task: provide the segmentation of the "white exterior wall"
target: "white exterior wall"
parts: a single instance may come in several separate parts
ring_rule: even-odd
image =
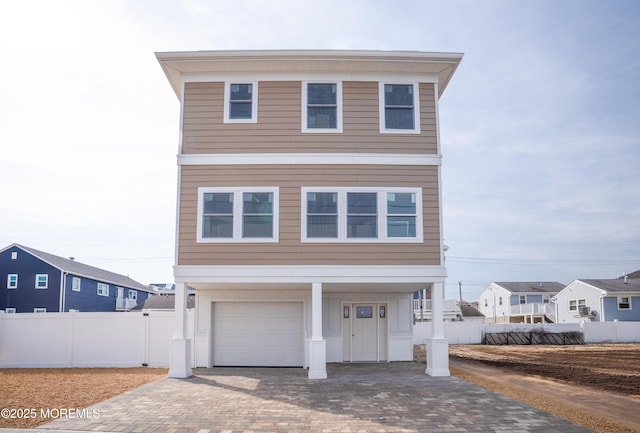
[[[510,315],[510,300],[511,292],[492,282],[489,287],[484,290],[478,297],[479,309],[485,316],[487,322],[493,323],[494,321],[498,323],[503,322],[508,322]],[[499,298],[502,297],[502,305],[499,305]],[[485,302],[486,301],[487,305],[485,308]]]
[[[598,321],[604,321],[602,314],[602,304],[601,299],[604,294],[603,291],[592,286],[584,283],[578,280],[575,280],[556,295],[557,323],[583,323],[591,320],[585,317],[580,317],[578,311],[569,311],[569,301],[575,299],[585,299],[590,311],[597,311]]]
[[[388,305],[387,310],[388,338],[388,361],[413,361],[413,327],[411,294],[375,293],[371,294],[361,293],[340,293],[324,292],[323,297],[323,310],[322,329],[323,337],[326,342],[326,362],[343,362],[343,329],[342,308],[344,304],[357,303],[383,303]],[[311,291],[290,289],[250,290],[198,290],[196,303],[195,348],[195,367],[212,367],[213,355],[211,304],[215,302],[302,302],[304,310],[303,321],[300,328],[305,340],[305,367],[309,366],[308,344],[312,336]]]

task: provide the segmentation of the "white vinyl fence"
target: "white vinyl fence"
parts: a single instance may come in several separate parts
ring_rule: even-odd
[[[121,367],[158,366],[169,367],[169,341],[173,334],[175,316],[174,311],[158,311],[150,310],[143,312],[108,312],[30,313],[10,314],[0,313],[0,368],[75,367]],[[188,334],[193,336],[193,311],[188,309]]]
[[[523,332],[542,331],[553,333],[572,332],[583,332],[584,343],[640,343],[640,322],[590,322],[582,325],[578,324],[487,324],[478,322],[445,322],[445,336],[451,344],[481,344],[485,333]],[[413,345],[424,345],[431,334],[431,322],[418,322],[414,324]]]

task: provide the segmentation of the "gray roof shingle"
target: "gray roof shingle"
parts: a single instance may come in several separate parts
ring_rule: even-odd
[[[556,293],[563,289],[566,285],[556,282],[542,281],[544,282],[496,282],[494,283],[508,290],[513,293]]]
[[[111,283],[111,284],[148,292],[155,293],[152,289],[126,276],[115,273],[65,258],[61,257],[18,244],[13,245],[37,257],[55,267],[67,273],[92,279],[102,282]]]
[[[577,280],[580,281],[608,292],[615,293],[619,293],[640,292],[640,279],[634,279],[628,278],[626,283],[620,279],[581,279]]]

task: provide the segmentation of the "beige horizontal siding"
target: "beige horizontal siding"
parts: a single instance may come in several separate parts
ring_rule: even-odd
[[[178,253],[178,264],[183,265],[336,265],[340,264],[395,265],[440,265],[440,241],[438,183],[437,167],[411,166],[386,166],[363,165],[345,166],[323,165],[299,166],[263,165],[257,166],[181,166],[180,211]],[[301,200],[300,191],[303,186],[324,186],[421,187],[423,192],[424,242],[417,244],[387,243],[301,243]],[[197,243],[197,193],[198,187],[208,187],[268,186],[278,186],[280,190],[280,237],[278,243]]]
[[[273,82],[259,82],[258,89],[258,123],[227,124],[223,123],[224,82],[186,83],[185,88],[182,152],[186,154],[201,153],[289,153],[293,152],[372,153],[389,153],[432,154],[437,153],[434,85],[426,83],[420,83],[421,134],[379,134],[378,82],[343,82],[343,133],[301,133],[301,81]]]

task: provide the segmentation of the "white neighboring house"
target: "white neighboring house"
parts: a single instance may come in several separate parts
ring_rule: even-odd
[[[583,279],[575,280],[556,295],[557,315],[557,323],[582,323],[592,321],[598,322],[613,321],[640,321],[640,278],[627,278],[623,277],[618,279]]]
[[[558,282],[547,282],[493,282],[478,296],[478,303],[480,312],[485,315],[487,323],[534,323],[555,322],[555,307],[552,301],[554,296],[566,286]]]

